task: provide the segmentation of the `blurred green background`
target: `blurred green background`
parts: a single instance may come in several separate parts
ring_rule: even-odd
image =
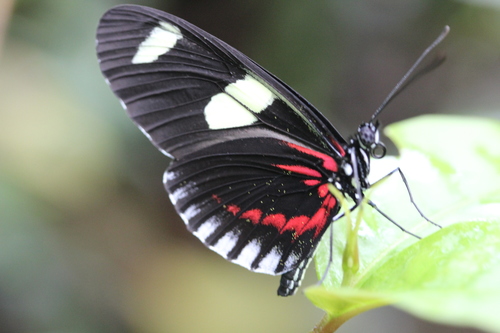
[[[170,203],[160,180],[168,162],[131,123],[102,79],[95,55],[94,33],[101,14],[121,1],[101,0],[0,0],[0,332],[307,332],[322,318],[322,312],[311,305],[300,291],[297,296],[285,299],[275,296],[279,278],[249,272],[220,258],[188,233]],[[182,17],[233,45],[290,84],[318,107],[346,137],[362,122],[368,118],[424,48],[439,34],[445,24],[451,25],[451,34],[438,49],[445,50],[449,58],[442,67],[411,86],[386,109],[380,119],[385,124],[424,113],[474,114],[500,119],[500,1],[461,1],[381,0],[359,1],[195,0],[127,1],[155,7]],[[390,307],[366,313],[348,322],[339,332],[453,332],[458,330],[422,322]],[[315,283],[314,272],[311,268],[304,285]]]

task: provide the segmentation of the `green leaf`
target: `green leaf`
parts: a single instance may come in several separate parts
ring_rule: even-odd
[[[424,237],[421,241],[406,234],[369,207],[364,207],[359,213],[362,219],[357,235],[347,237],[349,222],[344,219],[334,224],[333,262],[323,285],[307,288],[305,293],[313,303],[328,312],[315,332],[332,332],[349,318],[369,309],[389,304],[398,307],[424,319],[448,324],[471,326],[500,333],[500,282],[500,144],[500,123],[493,120],[468,117],[442,116],[428,115],[397,123],[387,128],[386,133],[402,152],[400,158],[387,158],[372,163],[372,172],[379,178],[398,165],[404,172],[417,205],[425,214],[444,228],[438,229],[423,219],[412,205],[403,183],[397,173],[367,192],[367,196],[383,211],[409,231]],[[329,241],[326,237],[319,247],[315,258],[318,275],[322,275],[327,266],[330,249]],[[350,245],[345,255],[355,258],[356,254],[351,245],[358,243],[359,267],[355,272],[342,270],[342,259],[347,240]]]

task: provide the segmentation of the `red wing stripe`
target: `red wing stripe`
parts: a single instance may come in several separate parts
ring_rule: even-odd
[[[331,142],[334,146],[339,152],[342,155],[340,156],[345,156],[345,151],[339,143],[339,142],[332,138],[331,137]]]
[[[239,213],[240,209],[240,207],[237,207],[239,206],[233,204],[229,204],[226,208],[226,210],[235,216]]]
[[[322,185],[318,187],[318,194],[320,197],[324,197],[329,193],[328,186],[327,184],[322,184]]]
[[[284,226],[287,221],[286,222],[286,217],[282,214],[272,214],[267,216],[262,220],[262,224],[265,225],[269,225],[273,226],[279,230],[280,229]]]
[[[332,195],[328,195],[328,196],[325,200],[323,204],[323,206],[327,208],[329,210],[333,209],[337,203],[337,202],[336,198]]]
[[[302,230],[306,224],[310,219],[309,217],[302,215],[303,216],[298,216],[290,219],[280,231],[280,233],[282,233],[288,230],[295,231],[296,234],[299,235],[302,233]]]
[[[338,171],[338,167],[336,162],[332,157],[314,150],[288,142],[287,141],[287,145],[292,148],[303,153],[316,157],[322,160],[323,160],[323,167],[328,170],[331,171],[336,172]]]
[[[310,220],[311,226],[308,226],[308,229],[313,229],[311,228],[315,227],[315,233],[314,238],[315,238],[319,235],[320,231],[324,228],[327,221],[327,218],[329,214],[329,211],[323,207],[322,207],[318,209],[318,210],[311,218]]]
[[[317,188],[319,197],[323,198],[321,205],[311,216],[303,215],[295,216],[288,219],[284,214],[280,213],[267,215],[260,209],[256,208],[241,212],[241,208],[233,204],[224,205],[225,210],[238,218],[245,219],[255,225],[261,224],[274,227],[282,234],[287,231],[291,231],[293,239],[297,239],[305,232],[309,230],[315,230],[313,237],[314,240],[324,229],[327,223],[332,210],[336,208],[337,202],[335,197],[329,193],[327,185],[323,184]],[[213,195],[213,200],[219,201],[220,197]],[[312,185],[315,180],[308,180]]]
[[[312,237],[316,238],[323,229],[324,229],[327,222],[327,218],[334,207],[338,203],[334,196],[330,195],[327,195],[321,207],[311,219],[311,221],[315,227],[315,235]],[[308,227],[311,228],[313,227]]]
[[[298,165],[273,165],[281,169],[289,171],[296,173],[314,177],[321,177],[321,173],[313,169]]]
[[[240,218],[246,219],[250,220],[253,224],[257,224],[260,222],[263,212],[259,209],[252,209],[247,211],[246,211],[241,214]]]
[[[302,181],[305,185],[310,186],[315,186],[321,183],[321,181],[319,180],[311,179],[307,179]]]

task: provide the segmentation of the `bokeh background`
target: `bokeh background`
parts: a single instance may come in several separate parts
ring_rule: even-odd
[[[188,233],[170,203],[160,181],[168,162],[131,123],[102,79],[95,55],[94,33],[100,16],[119,0],[0,0],[0,332],[309,332],[324,314],[309,303],[302,293],[286,300],[275,296],[278,278],[249,272],[218,257]],[[500,118],[500,1],[488,0],[463,1],[381,0],[359,1],[326,0],[318,1],[151,0],[129,2],[156,7],[183,17],[236,47],[293,86],[322,111],[346,137],[373,112],[410,65],[447,24],[451,26],[451,34],[438,49],[447,51],[447,63],[406,89],[384,112],[380,119],[385,124],[425,113],[454,113]],[[338,332],[470,332],[428,323],[388,307],[363,314],[346,323]],[[304,285],[314,283],[314,272],[311,268]]]

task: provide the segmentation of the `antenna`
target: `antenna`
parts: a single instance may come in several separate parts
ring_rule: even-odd
[[[370,120],[372,123],[385,107],[392,101],[394,97],[398,95],[407,84],[420,75],[425,73],[441,64],[445,59],[442,55],[434,60],[429,66],[425,67],[422,71],[418,72],[412,77],[411,76],[415,70],[429,53],[446,37],[450,30],[449,26],[445,26],[443,30],[433,43],[425,50],[411,67],[396,85],[377,109],[372,116]]]

